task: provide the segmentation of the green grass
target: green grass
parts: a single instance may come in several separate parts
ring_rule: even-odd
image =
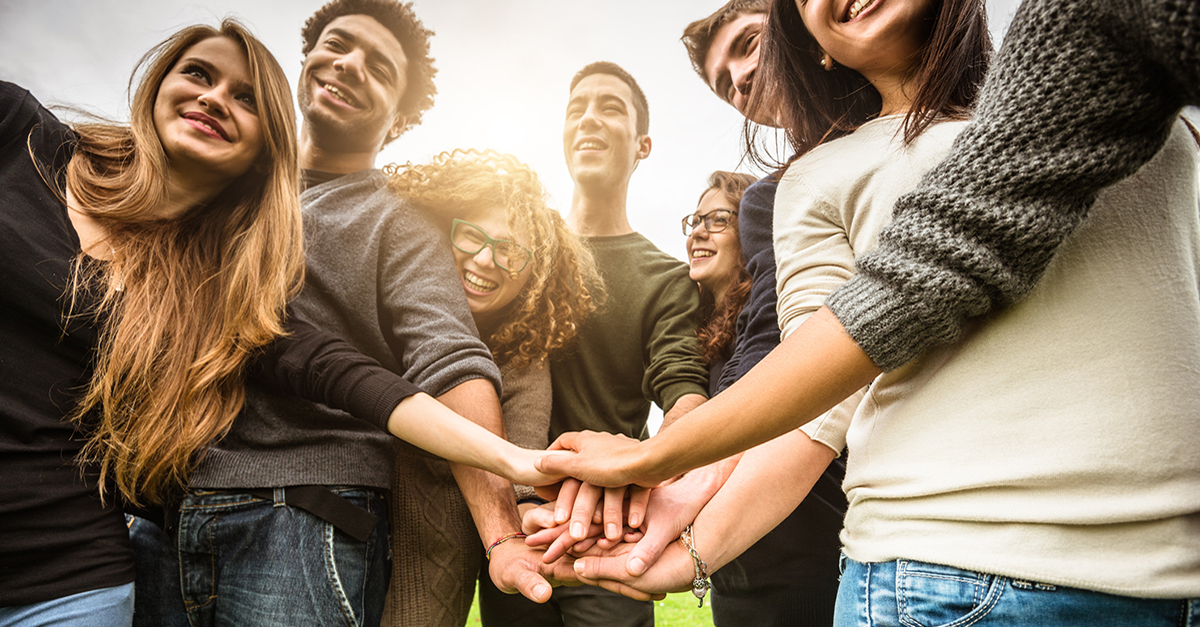
[[[696,598],[689,592],[669,594],[665,600],[655,602],[655,617],[656,627],[713,627],[713,622],[710,601],[711,597],[707,597],[703,608],[697,608]],[[481,625],[478,607],[478,597],[477,595],[466,625],[471,627]]]

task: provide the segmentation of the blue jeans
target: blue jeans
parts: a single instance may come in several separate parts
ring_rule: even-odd
[[[188,495],[181,506],[176,537],[171,538],[155,525],[138,518],[130,529],[136,554],[138,594],[134,625],[156,627],[326,625],[379,625],[390,575],[385,498],[370,490],[333,488],[334,493],[379,517],[379,523],[366,542],[359,542],[313,514],[285,504],[278,489],[274,502],[234,491],[196,491]]]
[[[19,606],[0,607],[0,627],[127,627],[131,624],[134,607],[134,583],[79,593],[51,600]]]
[[[1146,599],[1118,596],[1074,588],[1030,582],[934,564],[907,560],[879,563],[860,563],[843,557],[843,573],[837,599],[834,627],[936,627],[940,626],[1005,627],[1053,626],[1058,627],[1163,627],[1200,626],[1200,599]]]

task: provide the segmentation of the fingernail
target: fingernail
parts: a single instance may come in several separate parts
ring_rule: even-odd
[[[555,523],[560,524],[565,523],[568,519],[568,514],[565,509],[555,510]]]
[[[632,574],[636,575],[640,575],[645,571],[646,566],[643,560],[639,558],[635,557],[630,559],[629,564],[630,569]]]
[[[570,527],[570,535],[574,538],[579,540],[583,539],[585,534],[584,529],[582,523],[578,522],[573,522]]]
[[[618,535],[618,531],[617,526],[613,523],[609,523],[606,528],[606,536],[610,539],[616,539]]]
[[[639,527],[641,522],[640,515],[635,513],[630,515],[629,520],[629,525],[634,528]]]
[[[548,598],[551,593],[550,587],[544,584],[538,584],[534,590],[534,594],[537,598],[541,599]]]
[[[583,575],[585,571],[584,570],[584,559],[579,559],[574,562],[573,567],[577,575]]]

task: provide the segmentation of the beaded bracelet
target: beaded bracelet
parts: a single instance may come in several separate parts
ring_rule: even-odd
[[[695,576],[692,583],[692,591],[699,601],[698,607],[703,607],[703,603],[704,597],[712,585],[707,572],[707,565],[699,556],[694,544],[693,535],[693,526],[689,524],[681,535],[680,540],[683,545],[693,559],[695,572]]]
[[[487,549],[485,555],[490,562],[490,554],[499,545],[508,540],[515,538],[523,538],[527,537],[525,533],[519,532],[512,532],[502,536],[490,545]]]

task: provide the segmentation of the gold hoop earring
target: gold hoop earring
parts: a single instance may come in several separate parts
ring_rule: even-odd
[[[511,280],[517,280],[519,276],[519,272],[514,270],[510,270],[509,275]]]

